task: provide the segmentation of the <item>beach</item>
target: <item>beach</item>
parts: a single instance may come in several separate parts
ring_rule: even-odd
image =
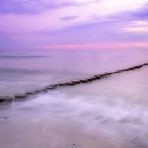
[[[94,81],[86,84],[82,84],[74,86],[62,87],[46,92],[33,95],[21,100],[14,101],[10,103],[5,103],[0,105],[0,148],[24,148],[26,147],[31,148],[35,147],[40,148],[99,148],[97,147],[106,148],[147,148],[148,144],[147,140],[148,136],[147,128],[148,120],[147,121],[148,113],[148,108],[147,110],[148,102],[147,98],[148,82],[147,78],[148,72],[148,66],[132,71],[130,71],[113,75],[104,79]],[[92,75],[105,72],[109,72],[120,68],[124,68],[145,62],[147,62],[146,51],[139,51],[141,54],[141,58],[137,52],[137,51],[126,51],[125,57],[123,53],[109,52],[102,51],[101,53],[91,55],[86,52],[82,52],[81,56],[68,53],[69,61],[67,67],[61,67],[62,63],[51,64],[65,71],[56,72],[57,77],[53,80],[53,74],[48,72],[39,75],[35,73],[25,74],[25,81],[26,87],[23,91],[32,88],[29,83],[32,76],[36,75],[35,81],[40,75],[40,80],[35,84],[35,90],[39,83],[41,87],[47,84],[47,75],[51,76],[52,79],[48,79],[48,83],[65,82],[63,81],[75,80],[91,76]],[[15,78],[15,81],[19,82],[18,78],[12,77],[13,81],[10,81],[11,85],[7,85],[8,89],[6,93],[12,95],[17,92],[18,94],[18,89],[14,89],[10,94],[9,90],[13,88],[12,86]],[[42,68],[38,65],[33,65],[35,71]],[[120,63],[115,62],[120,58],[124,61]],[[74,69],[73,65],[77,63],[80,65]],[[11,58],[11,63],[16,61],[11,56]],[[20,84],[18,88],[25,88]],[[26,61],[21,58],[21,61],[25,63]],[[108,63],[112,62],[112,66],[108,65]],[[89,65],[86,65],[86,61],[88,61]],[[51,66],[47,65],[45,69]],[[28,67],[29,69],[33,69],[32,67]],[[69,73],[67,72],[67,68],[69,69]],[[16,75],[19,73],[12,73]],[[91,58],[91,63],[89,63]]]

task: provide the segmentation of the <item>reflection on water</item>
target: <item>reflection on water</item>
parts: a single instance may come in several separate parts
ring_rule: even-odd
[[[41,148],[114,148],[148,148],[148,142],[148,102],[147,98],[148,82],[147,76],[148,74],[148,69],[146,66],[145,68],[135,71],[115,75],[107,79],[93,82],[89,84],[81,85],[74,87],[64,88],[53,91],[30,98],[26,101],[22,102],[14,102],[13,104],[6,106],[1,106],[0,117],[0,148]]]

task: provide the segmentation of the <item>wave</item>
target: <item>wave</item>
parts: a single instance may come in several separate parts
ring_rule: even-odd
[[[127,68],[118,70],[111,72],[106,72],[102,74],[97,74],[92,76],[88,78],[77,80],[72,80],[68,82],[58,83],[54,84],[50,84],[45,87],[44,88],[31,91],[26,92],[22,94],[17,94],[14,96],[0,96],[0,103],[8,102],[12,102],[14,100],[18,100],[23,99],[29,96],[44,92],[48,92],[47,91],[55,89],[61,87],[65,87],[78,85],[92,82],[93,81],[104,79],[109,77],[113,75],[125,72],[132,71],[142,68],[145,66],[148,66],[148,63],[142,63],[144,64],[134,66]]]

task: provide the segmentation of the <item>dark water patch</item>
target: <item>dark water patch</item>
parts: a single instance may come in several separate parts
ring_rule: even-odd
[[[17,55],[19,56],[13,55],[15,56],[9,55],[0,55],[0,59],[25,59],[32,58],[30,59],[35,58],[41,58],[50,57],[48,56],[25,56]]]
[[[124,117],[126,118],[122,118],[119,122],[123,124],[132,124],[136,125],[137,124],[142,125],[143,123],[141,119],[142,118],[134,117]]]
[[[4,117],[0,117],[0,120],[5,120],[9,118],[5,116]]]
[[[22,68],[0,68],[0,73],[8,73],[13,74],[11,73],[16,73],[19,74],[17,73],[22,74],[36,74],[43,73],[43,71],[37,70],[21,69]]]
[[[32,95],[38,94],[44,92],[49,92],[47,91],[51,90],[61,87],[66,87],[78,85],[92,82],[93,81],[104,79],[105,79],[113,75],[121,73],[130,71],[137,70],[144,67],[144,66],[148,66],[148,63],[143,63],[145,64],[138,65],[131,67],[123,69],[117,70],[112,72],[108,72],[101,74],[94,75],[91,77],[83,79],[78,80],[74,80],[67,82],[60,83],[49,85],[44,88],[31,91],[25,92],[27,93],[19,94],[18,94],[12,97],[7,96],[1,97],[0,98],[0,103],[7,101],[5,102],[11,102],[13,100],[20,100]]]
[[[147,148],[148,146],[147,147],[147,142],[145,141],[140,137],[139,136],[135,136],[135,137],[131,139],[131,143],[132,143],[134,148]]]

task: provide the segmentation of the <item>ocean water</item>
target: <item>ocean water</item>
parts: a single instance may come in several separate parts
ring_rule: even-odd
[[[0,96],[13,96],[17,94],[24,93],[24,92],[36,89],[41,88],[49,84],[54,84],[59,82],[63,82],[71,80],[76,80],[91,76],[99,73],[108,72],[119,69],[124,68],[143,63],[148,60],[148,54],[147,50],[88,50],[70,50],[72,51],[64,50],[55,50],[57,51],[52,50],[48,51],[49,50],[29,51],[22,51],[20,50],[16,51],[6,51],[0,52]]]
[[[95,81],[90,83],[78,85],[77,86],[60,88],[33,96],[28,97],[26,100],[0,105],[0,148],[52,148],[148,148],[148,97],[147,93],[148,89],[148,66],[143,67],[143,68],[123,73],[113,75],[105,79]],[[31,89],[35,89],[38,87],[42,87],[47,84],[60,82],[84,78],[95,74],[113,71],[144,63],[148,61],[148,50],[110,50],[88,51],[68,51],[55,51],[22,52],[2,53],[1,54],[0,62],[1,76],[1,95],[12,95]]]

